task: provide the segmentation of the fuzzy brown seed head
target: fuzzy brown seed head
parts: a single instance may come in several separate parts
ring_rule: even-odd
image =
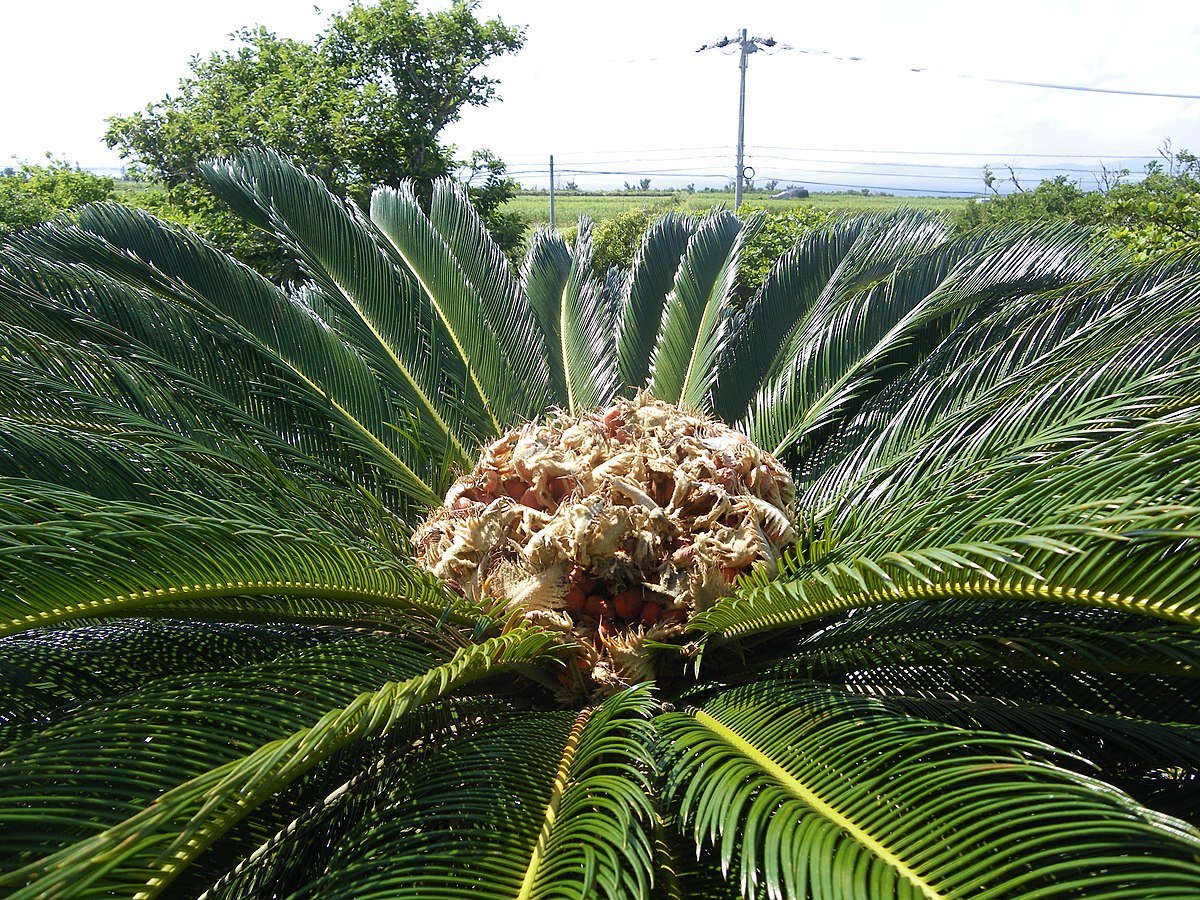
[[[663,641],[681,633],[688,618],[730,592],[738,576],[760,566],[773,573],[781,551],[796,540],[791,522],[794,491],[790,476],[778,461],[723,424],[643,395],[582,416],[561,415],[511,431],[486,448],[474,469],[453,483],[443,507],[433,511],[413,536],[417,562],[472,599],[503,605],[507,610],[579,640],[579,681],[586,692],[616,688],[651,675],[641,645],[646,636]]]

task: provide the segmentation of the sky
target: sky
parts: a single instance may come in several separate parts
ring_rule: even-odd
[[[738,118],[739,56],[735,48],[696,50],[747,29],[751,37],[774,38],[776,46],[748,57],[745,124],[746,161],[759,182],[800,183],[814,190],[979,192],[983,165],[1026,188],[1061,171],[1091,189],[1101,167],[1140,170],[1164,143],[1200,152],[1200,100],[1108,93],[1122,91],[1200,96],[1200,2],[1164,0],[1142,7],[1120,0],[1010,0],[1004,3],[867,0],[837,3],[683,0],[480,0],[479,15],[525,28],[526,44],[518,53],[492,62],[486,73],[500,80],[498,101],[468,110],[442,134],[464,157],[479,147],[495,151],[523,185],[546,187],[550,155],[554,155],[558,184],[608,188],[650,177],[652,187],[719,186],[733,179]],[[0,1],[0,166],[14,159],[37,162],[48,152],[88,168],[119,167],[123,160],[101,142],[107,116],[134,112],[174,90],[192,55],[235,48],[228,35],[239,27],[261,24],[284,36],[310,40],[348,0],[326,0],[320,9],[296,0],[209,0],[201,4]],[[1081,87],[1085,91],[1003,84],[989,79]]]

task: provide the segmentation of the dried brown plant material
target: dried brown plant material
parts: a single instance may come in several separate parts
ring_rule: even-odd
[[[792,479],[780,463],[733,428],[644,395],[578,417],[560,413],[544,423],[530,423],[506,434],[485,449],[476,467],[453,484],[442,507],[433,511],[414,534],[415,560],[468,598],[503,606],[506,610],[579,639],[579,667],[591,689],[613,689],[650,675],[642,644],[646,637],[666,641],[680,634],[689,616],[731,592],[739,575],[759,566],[773,573],[782,550],[794,543]]]

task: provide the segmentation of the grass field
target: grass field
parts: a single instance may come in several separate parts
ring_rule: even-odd
[[[702,213],[716,206],[733,207],[733,192],[694,193],[678,192],[580,193],[560,193],[555,196],[555,224],[561,228],[575,224],[582,214],[596,221],[603,221],[629,209],[647,209],[651,211],[673,210]],[[804,200],[773,200],[766,194],[747,195],[744,201],[754,206],[769,209],[785,209],[797,206],[807,206],[823,210],[849,212],[893,209],[903,207],[954,211],[971,201],[967,198],[927,197],[923,196],[909,197],[836,193],[814,193]],[[521,193],[504,207],[517,213],[530,225],[548,224],[549,220],[549,199],[546,193]]]

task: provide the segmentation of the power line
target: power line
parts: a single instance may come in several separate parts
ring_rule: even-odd
[[[666,170],[613,170],[556,168],[557,174],[572,175],[656,176],[683,177],[706,177],[727,178],[731,177],[725,172],[700,170],[696,169]],[[543,167],[538,169],[513,170],[508,174],[542,174],[548,171]]]
[[[932,74],[944,77],[1040,89],[1166,99],[1200,100],[1200,95],[1183,93],[1120,88],[1109,88],[1038,81],[1026,79],[992,77],[953,72],[933,67],[870,59],[855,55],[846,55],[818,48],[793,46],[772,41],[758,48],[771,56],[788,51],[807,55],[820,56],[842,62],[864,63],[902,69],[915,74]],[[648,63],[678,65],[678,60],[672,57],[655,56],[651,57],[615,57],[591,61],[591,65],[620,64],[624,65]],[[699,49],[718,50],[725,55],[733,55],[739,52],[735,38],[725,37],[720,41]],[[551,74],[551,70],[537,69],[534,74]]]
[[[755,155],[756,160],[775,160],[788,163],[828,162],[847,167],[834,169],[805,167],[799,170],[772,165],[762,166],[758,175],[760,179],[834,187],[885,190],[915,191],[953,195],[977,195],[981,191],[959,190],[931,186],[949,181],[979,182],[981,176],[973,167],[940,165],[935,163],[906,163],[898,161],[852,161],[763,155]],[[560,174],[575,177],[612,176],[637,177],[697,178],[704,179],[729,178],[724,172],[704,166],[645,167],[613,168],[611,163],[625,160],[611,160],[608,165],[598,162],[584,164],[577,162],[565,168],[555,168]],[[1044,173],[1048,175],[1081,174],[1100,180],[1106,172],[1104,168],[1009,166],[1016,173]],[[866,184],[814,180],[814,176],[827,175],[850,176],[863,173],[869,177],[913,181],[915,186]],[[542,165],[513,167],[507,171],[511,177],[545,176],[547,169]],[[879,171],[888,166],[931,171]],[[974,174],[954,174],[948,170],[968,171]]]
[[[789,147],[766,145],[756,145],[762,149],[771,149],[798,152],[854,153],[870,154],[891,153],[902,155],[953,156],[1023,158],[1051,158],[1078,159],[1087,157],[1126,160],[1150,160],[1160,158],[1152,155],[1105,153],[1026,153],[1018,152],[940,151],[893,149],[884,149]]]
[[[600,160],[569,160],[569,165],[580,166],[609,166],[628,163],[652,163],[656,164],[667,163],[689,162],[693,161],[704,162],[723,160],[725,155],[708,154],[700,156],[674,157],[660,157],[650,158],[643,156],[634,156],[623,158]],[[564,156],[556,153],[556,158],[562,160]]]
[[[794,153],[822,153],[864,155],[890,154],[911,156],[993,158],[997,160],[1036,159],[1065,159],[1076,160],[1089,159],[1136,162],[1158,159],[1157,155],[1126,153],[1098,153],[1091,150],[1067,153],[1038,153],[1011,151],[917,150],[894,148],[871,148],[805,147],[747,144],[745,152],[758,158],[765,158],[764,150],[776,150]],[[645,161],[649,155],[674,152],[696,153],[692,156],[673,158],[656,157],[653,161],[660,162],[694,159],[719,159],[734,148],[733,144],[704,146],[661,148],[628,148],[607,150],[592,148],[582,150],[556,151],[556,158],[566,160],[573,156],[630,156],[629,159],[597,159],[593,164],[607,164]],[[505,154],[505,160],[518,164],[545,160],[544,153]],[[874,164],[867,161],[850,158],[832,160],[812,157],[771,157],[799,161]],[[570,160],[575,165],[591,165],[594,160]],[[896,161],[882,164],[905,165],[922,165]],[[954,167],[948,164],[928,163],[929,166]],[[710,150],[715,153],[701,153]]]
[[[904,68],[913,73],[922,74],[927,73],[968,80],[1007,85],[1037,88],[1041,89],[1167,99],[1200,100],[1200,95],[1179,93],[1129,89],[1103,88],[1009,78],[998,78],[951,72],[924,66],[906,66]],[[803,54],[823,56],[843,62],[873,62],[858,56],[842,56],[829,51],[813,48],[800,48],[787,45],[779,45],[779,50],[789,50]],[[896,67],[900,64],[889,64]]]
[[[980,164],[962,165],[935,162],[927,163],[914,163],[897,160],[880,161],[870,160],[855,160],[846,158],[802,157],[757,153],[747,153],[750,159],[757,162],[768,161],[802,163],[814,163],[876,168],[883,167],[931,169],[939,171],[961,170],[979,173]],[[651,162],[656,163],[705,162],[716,161],[723,157],[713,154],[680,157],[659,157],[651,159],[641,156],[600,160],[571,160],[570,164],[578,167]],[[1103,163],[1099,166],[1085,167],[1064,165],[1050,166],[1015,165],[1019,171],[1032,172],[1099,174],[1103,171]]]
[[[957,180],[980,181],[980,175],[939,175],[932,173],[913,173],[873,171],[869,173],[872,177],[889,177],[932,180]],[[804,171],[822,174],[848,174],[846,170],[836,169],[819,169],[811,168]]]
[[[1103,88],[997,78],[958,74],[952,76],[962,79],[1009,85],[1055,90],[1114,95],[1171,99],[1200,100],[1200,95],[1175,93]],[[915,73],[921,69],[913,69]],[[938,73],[948,75],[953,73]]]
[[[783,182],[828,187],[892,191],[897,190],[920,191],[926,194],[940,194],[956,196],[976,196],[980,191],[967,191],[925,187],[905,187],[890,185],[819,181],[787,173],[781,173],[774,179]],[[588,169],[563,169],[556,166],[555,173],[561,175],[650,176],[687,178],[694,177],[729,178],[727,173],[711,171],[691,170],[610,170]],[[514,170],[507,173],[514,176],[525,175],[546,175],[548,170],[543,167],[538,169]],[[912,179],[931,179],[935,177],[916,174],[903,174],[895,176]],[[884,173],[872,173],[880,176]]]
[[[889,186],[854,184],[823,182],[804,179],[797,180],[799,184],[820,186],[875,190],[886,192],[896,190],[919,190],[926,194],[935,194],[953,196],[962,196],[966,197],[977,196],[980,192],[947,190],[930,188],[901,188],[894,186]],[[781,180],[792,181],[792,179],[779,179]]]
[[[936,172],[951,170],[963,170],[979,173],[980,165],[954,165],[938,163],[907,163],[895,160],[887,161],[856,160],[777,156],[766,154],[753,154],[752,159],[760,161],[766,160],[783,162],[835,164],[869,168],[882,167],[915,168],[932,169],[936,171],[925,173],[913,173],[925,177],[935,177]],[[1105,169],[1102,163],[1099,167],[1057,166],[1034,166],[1017,164],[1011,167],[1022,172],[1073,173],[1096,175],[1102,173]],[[965,177],[945,175],[940,177]]]
[[[558,174],[581,175],[660,176],[685,177],[728,177],[725,173],[704,168],[682,167],[667,169],[624,169],[570,168],[556,167]],[[979,181],[981,176],[977,173],[971,175],[945,174],[939,171],[918,172],[870,171],[871,176],[927,181],[938,180]],[[1103,170],[1075,168],[1071,169],[1015,167],[1016,172],[1076,173],[1097,176],[1103,174]],[[508,170],[509,175],[543,174],[547,171],[545,167],[517,167]],[[804,173],[831,174],[851,174],[854,170],[840,169],[805,168]],[[757,175],[762,178],[775,173],[773,169],[765,169]],[[804,162],[804,160],[784,160],[795,162]],[[880,166],[887,164],[858,164]]]
[[[568,168],[556,167],[557,174],[586,175],[657,176],[729,177],[723,172],[692,168],[670,169],[644,169],[628,170]],[[952,175],[940,176],[927,173],[905,173],[871,172],[873,176],[931,180],[939,178],[958,180],[979,181],[979,176]],[[531,174],[547,172],[546,167],[531,169],[514,169],[509,174]],[[806,171],[824,174],[845,174],[844,170],[810,169]]]
[[[696,147],[651,148],[637,148],[606,150],[591,148],[580,150],[556,151],[556,156],[562,157],[581,153],[593,155],[622,154],[634,154],[643,155],[649,153],[684,152],[710,150],[727,152],[732,149],[734,145],[712,145]],[[517,154],[509,158],[520,158],[525,157],[543,159],[545,154]]]
[[[908,169],[918,168],[929,171],[894,173],[926,178],[972,179],[979,177],[982,168],[990,167],[987,162],[982,165],[915,164],[892,160],[887,162],[832,160],[755,155],[754,159],[796,163],[830,163],[871,170],[886,167]],[[1129,173],[1129,169],[1113,169],[1102,164],[1091,167],[1061,165],[1055,166],[1037,166],[1002,163],[996,164],[1020,173],[1041,173],[1049,175],[1071,174],[1097,176]],[[948,173],[962,171],[973,173],[972,175],[957,175]],[[816,168],[809,171],[829,171]]]

